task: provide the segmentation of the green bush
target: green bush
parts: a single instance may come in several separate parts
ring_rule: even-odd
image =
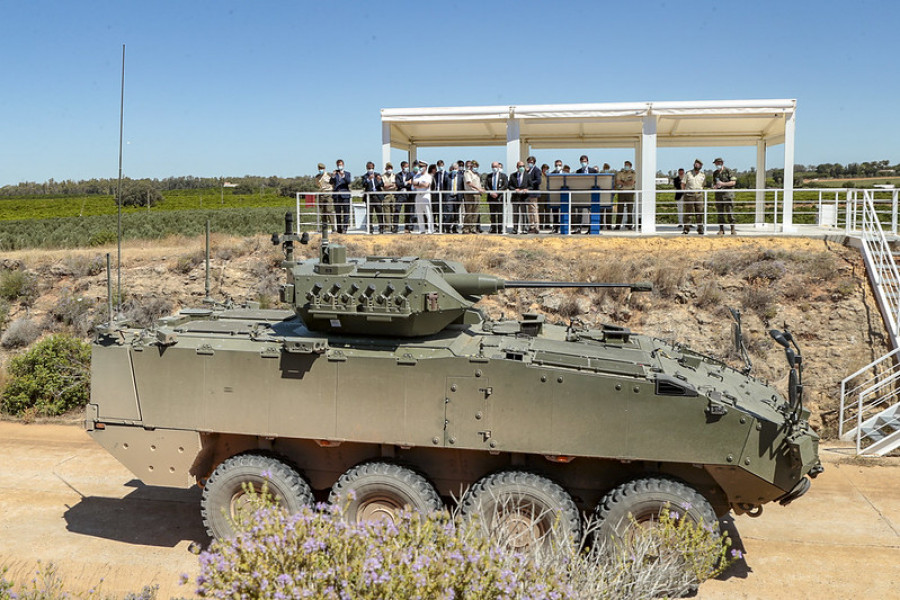
[[[36,298],[38,293],[37,286],[37,280],[33,274],[22,270],[4,270],[0,275],[0,297],[9,301],[19,301],[25,304],[31,304]]]
[[[90,379],[90,345],[74,337],[64,334],[47,337],[23,354],[13,357],[8,364],[8,382],[0,400],[0,406],[5,412],[19,416],[29,412],[39,415],[59,415],[74,408],[86,405],[89,397]]]

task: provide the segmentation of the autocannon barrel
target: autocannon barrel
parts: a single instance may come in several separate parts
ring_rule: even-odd
[[[494,295],[503,289],[514,288],[626,288],[636,292],[652,291],[652,284],[648,282],[626,283],[604,283],[549,281],[508,281],[494,276],[476,273],[452,273],[444,275],[446,280],[458,293],[464,296]]]

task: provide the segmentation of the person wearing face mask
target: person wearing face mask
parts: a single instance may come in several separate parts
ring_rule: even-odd
[[[513,214],[513,234],[529,233],[530,217],[528,206],[529,198],[528,174],[525,165],[522,161],[518,161],[516,165],[516,170],[511,176],[509,182],[509,189],[514,190],[511,195],[511,199]]]
[[[404,218],[404,227],[407,232],[412,232],[414,206],[413,197],[411,193],[413,173],[410,172],[408,161],[401,161],[401,172],[395,175],[395,182],[398,192],[396,196],[392,230],[396,234],[399,230],[399,222],[400,214],[402,211]]]
[[[439,231],[443,231],[443,226],[446,221],[446,215],[444,214],[443,205],[446,204],[445,198],[447,186],[449,182],[449,175],[444,169],[444,160],[439,160],[434,164],[435,170],[433,175],[431,201],[432,205],[432,212],[435,222],[435,229]]]
[[[352,179],[350,172],[344,169],[344,161],[339,158],[336,162],[336,168],[331,176],[330,181],[334,191],[333,198],[334,203],[337,233],[346,233],[350,222],[350,205],[351,201],[350,186]]]
[[[639,221],[635,212],[634,194],[635,184],[635,171],[633,170],[631,161],[625,160],[623,169],[616,172],[614,180],[614,187],[618,191],[617,196],[618,213],[615,228],[617,230],[623,227],[630,230],[634,228],[628,223],[631,221],[638,225]]]
[[[450,171],[448,175],[447,190],[444,197],[445,201],[443,206],[444,218],[444,233],[459,233],[459,208],[463,199],[462,193],[465,188],[464,177],[464,161],[457,161],[457,163],[451,163]]]
[[[382,232],[387,233],[389,229],[393,231],[393,227],[395,211],[395,196],[391,192],[397,191],[397,186],[395,180],[395,176],[392,163],[386,162],[382,176],[383,186],[382,206],[384,217],[384,224],[382,228]]]
[[[383,180],[380,174],[375,171],[374,167],[374,163],[370,161],[366,165],[366,171],[362,179],[364,199],[368,208],[369,220],[372,233],[376,233],[376,225],[379,227],[377,233],[382,233],[386,231],[387,227],[383,210],[382,192],[384,188]]]
[[[431,204],[431,192],[433,180],[433,176],[436,171],[436,165],[428,166],[424,161],[420,161],[414,169],[415,174],[412,180],[412,187],[416,191],[415,204],[418,234],[434,234],[434,222]]]
[[[733,214],[734,194],[733,190],[736,184],[736,178],[732,170],[725,167],[723,159],[718,157],[713,160],[716,167],[713,176],[713,187],[717,190],[715,193],[715,201],[717,210],[719,230],[717,235],[725,235],[724,226],[726,222],[730,225],[730,231],[731,235],[735,235],[735,219]]]
[[[503,204],[504,196],[503,191],[508,188],[508,177],[501,171],[500,163],[495,161],[492,165],[491,173],[487,175],[484,183],[487,193],[487,201],[489,209],[490,227],[490,233],[503,233],[504,228],[503,221]]]
[[[549,194],[548,207],[550,214],[549,219],[549,223],[552,233],[559,233],[561,205],[561,194],[557,192]],[[562,160],[558,159],[554,161],[554,166],[550,173],[556,175],[560,175],[564,173],[564,166]]]
[[[317,196],[317,201],[320,223],[328,227],[330,231],[335,231],[335,217],[331,194],[333,187],[331,183],[331,175],[326,172],[324,163],[318,163],[318,171],[315,178],[321,194]]]
[[[527,233],[537,234],[539,231],[540,220],[539,211],[540,190],[542,181],[542,175],[540,170],[536,164],[536,158],[530,155],[526,160],[526,178],[525,182],[527,187],[530,192],[527,197],[525,207],[526,215]]]
[[[466,161],[466,169],[463,176],[465,187],[463,214],[463,233],[481,233],[480,226],[480,208],[481,194],[485,193],[479,174],[477,173],[478,163],[476,160]]]
[[[590,234],[590,194],[586,193],[572,193],[571,198],[571,231],[574,235],[578,233],[585,234]],[[581,166],[574,172],[581,174],[589,174],[598,172],[595,168],[589,167],[589,159],[587,155],[581,155],[579,161]]]
[[[684,177],[684,186],[685,192],[683,200],[684,208],[684,217],[685,221],[682,234],[686,235],[690,232],[692,222],[696,222],[697,226],[698,234],[703,235],[704,231],[703,216],[703,196],[702,191],[705,186],[706,180],[706,176],[702,171],[703,162],[696,158],[693,166],[693,170],[687,172]]]

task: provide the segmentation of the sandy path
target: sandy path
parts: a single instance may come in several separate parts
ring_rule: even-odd
[[[206,541],[199,515],[197,490],[173,490],[144,486],[76,426],[0,424],[0,564],[10,567],[7,576],[18,581],[30,580],[39,561],[54,561],[71,591],[87,590],[103,579],[103,592],[121,594],[152,584],[160,585],[160,598],[191,595],[192,587],[178,585],[180,573],[196,574],[197,559],[189,550],[190,543]],[[737,517],[731,529],[747,556],[720,579],[703,584],[698,596],[703,600],[744,598],[842,600],[870,595],[883,598],[896,597],[900,588],[900,459],[884,459],[873,465],[842,461],[846,455],[833,451],[822,452],[827,467],[806,496],[787,508],[769,504],[762,518]]]

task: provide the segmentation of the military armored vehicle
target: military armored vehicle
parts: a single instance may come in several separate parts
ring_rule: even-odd
[[[294,260],[294,243],[303,241],[287,214],[285,232],[272,238],[284,247],[286,279],[280,298],[291,310],[212,306],[184,310],[146,331],[113,324],[93,344],[91,398],[85,423],[89,434],[149,486],[202,487],[201,512],[210,536],[228,537],[232,518],[246,508],[246,491],[268,482],[269,491],[290,511],[320,499],[342,504],[348,520],[394,519],[402,508],[435,511],[462,493],[461,511],[537,539],[578,540],[585,512],[594,514],[607,534],[622,534],[630,513],[638,521],[652,521],[666,506],[676,506],[691,519],[711,524],[727,512],[758,514],[767,502],[787,504],[805,493],[821,469],[817,439],[802,403],[802,360],[789,332],[773,332],[791,363],[789,397],[747,373],[676,344],[633,333],[620,326],[551,325],[534,313],[512,320],[488,320],[475,306],[481,297],[512,287],[623,286],[639,292],[648,285],[505,281],[491,275],[468,273],[459,262],[411,257],[347,258],[345,247],[322,237],[318,259]]]

